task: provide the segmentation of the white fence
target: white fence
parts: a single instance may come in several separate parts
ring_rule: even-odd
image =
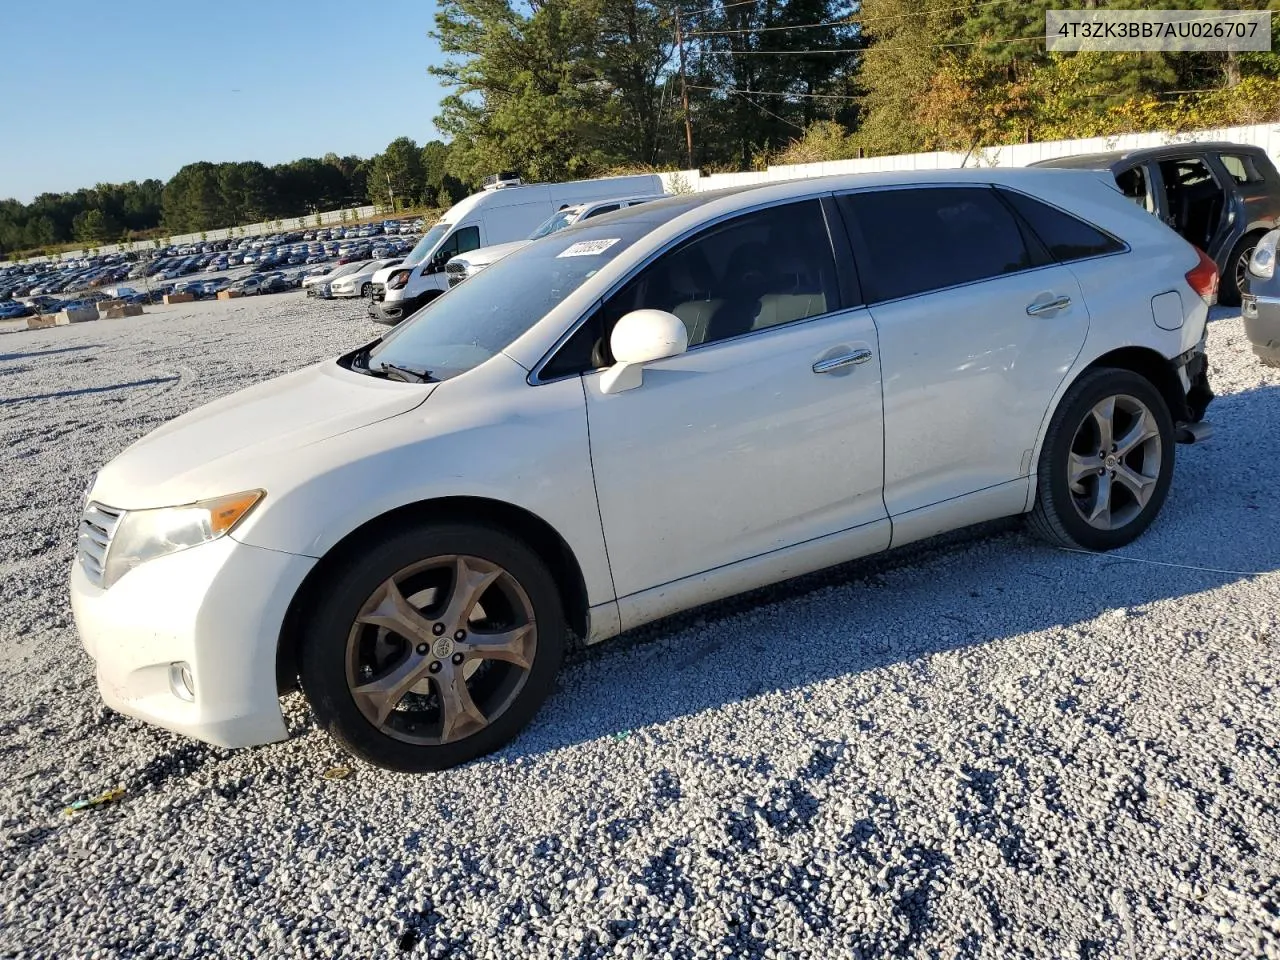
[[[1280,124],[1233,127],[1180,133],[1160,132],[1126,134],[1108,137],[1003,145],[976,150],[970,155],[952,152],[934,152],[885,156],[796,165],[771,166],[763,171],[701,175],[696,171],[679,171],[662,175],[668,189],[674,192],[704,191],[736,186],[838,174],[881,172],[886,171],[952,169],[962,167],[1019,167],[1041,160],[1065,156],[1115,150],[1128,150],[1180,142],[1226,141],[1259,146],[1280,166]]]

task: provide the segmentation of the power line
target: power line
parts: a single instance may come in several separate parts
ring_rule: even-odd
[[[845,54],[852,55],[862,52],[858,49],[822,48],[813,48],[802,50],[716,50],[704,51],[702,55],[713,56],[769,55],[798,55],[823,54]]]
[[[804,127],[796,123],[769,110],[749,97],[744,93],[739,92],[739,96],[758,109],[767,114],[789,125],[803,133],[806,132]]]
[[[788,98],[799,98],[849,101],[862,99],[856,96],[844,95],[762,91],[745,91],[733,88],[722,88],[689,84],[687,89],[694,89],[731,94],[755,96],[768,96]]]
[[[859,18],[857,14],[834,21],[809,24],[730,29],[710,31],[689,31],[686,36],[706,36],[786,30],[794,30],[856,26],[868,23],[933,16],[937,14],[958,11],[966,11],[981,7],[1001,5],[1021,0],[986,0],[984,2],[913,13],[866,18]]]

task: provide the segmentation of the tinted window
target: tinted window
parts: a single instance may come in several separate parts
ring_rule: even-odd
[[[540,374],[547,380],[612,364],[607,340],[617,319],[634,309],[653,308],[672,312],[686,324],[690,348],[823,314],[838,308],[838,289],[832,253],[820,202],[813,200],[769,208],[717,224],[655,260],[613,296],[564,344]]]
[[[870,299],[886,300],[995,277],[1039,265],[1029,251],[1014,216],[989,187],[944,187],[872,191],[838,197],[840,206],[856,232],[861,234],[865,262],[859,270]]]
[[[616,211],[620,208],[620,204],[612,204],[610,205],[606,205],[589,212],[583,219],[589,219],[608,213]]]
[[[820,201],[811,200],[764,209],[715,225],[656,260],[606,303],[606,327],[628,311],[652,307],[673,313],[685,323],[692,347],[819,315],[834,309],[837,302],[835,268]]]
[[[1218,157],[1232,178],[1239,183],[1249,183],[1260,182],[1264,179],[1259,173],[1251,157],[1244,155],[1224,155]]]
[[[1047,247],[1054,259],[1063,262],[1114,253],[1124,249],[1119,241],[1094,227],[1064,212],[1023,194],[1002,189],[1001,193],[1027,222],[1035,236]]]
[[[1135,166],[1116,175],[1116,183],[1122,194],[1150,213],[1155,211],[1154,199],[1149,188],[1149,183],[1145,168],[1141,166]]]

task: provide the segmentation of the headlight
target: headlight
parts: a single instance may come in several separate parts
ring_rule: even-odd
[[[1280,239],[1280,230],[1271,230],[1258,243],[1253,252],[1248,265],[1249,272],[1261,279],[1269,279],[1273,277],[1275,269],[1277,254],[1277,244]]]
[[[392,275],[387,282],[388,289],[395,290],[401,289],[407,284],[412,272],[411,270],[401,270]]]
[[[217,539],[229,532],[266,494],[261,490],[253,490],[183,506],[124,512],[110,542],[103,578],[103,589],[108,588],[133,568],[149,560]]]

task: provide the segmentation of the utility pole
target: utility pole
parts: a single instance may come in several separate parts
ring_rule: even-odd
[[[687,88],[685,53],[683,45],[683,37],[681,15],[679,8],[675,8],[675,19],[676,41],[679,51],[679,65],[682,105],[684,117],[687,153],[687,169],[694,169],[692,129]]]
[[[394,191],[391,179],[389,172],[385,172],[385,175],[387,183],[391,206],[391,213],[394,215],[396,211]]]

